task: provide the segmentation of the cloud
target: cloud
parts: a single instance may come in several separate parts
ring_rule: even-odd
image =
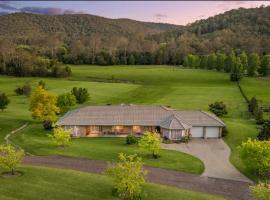
[[[20,12],[25,12],[37,14],[52,15],[72,14],[86,14],[86,12],[82,11],[77,11],[69,9],[63,9],[55,7],[27,7],[17,8],[13,6],[12,7],[8,1],[0,1],[0,9],[4,10],[0,12],[2,13],[2,15],[11,13],[11,11]]]
[[[164,14],[158,13],[154,15],[156,16],[154,17],[161,18],[167,18],[168,16]]]
[[[8,1],[4,2],[6,1],[0,1],[0,8],[3,10],[13,11],[17,11],[18,9],[8,4],[10,3]]]

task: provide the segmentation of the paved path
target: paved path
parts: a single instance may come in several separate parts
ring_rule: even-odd
[[[187,153],[195,156],[202,160],[205,166],[205,170],[202,176],[210,177],[214,178],[218,178],[248,182],[253,183],[249,179],[242,174],[230,163],[229,159],[231,151],[227,144],[221,139],[205,139],[207,140],[199,139],[192,139],[189,143],[185,144],[184,143],[176,144],[162,144],[162,147],[166,149],[175,150]]]
[[[230,180],[212,178],[199,176],[191,174],[168,170],[150,167],[145,167],[148,171],[147,180],[150,182],[172,186],[186,189],[195,191],[208,193],[225,197],[225,198],[233,200],[248,200],[252,199],[250,196],[248,188],[250,184],[245,182]],[[76,158],[60,156],[26,156],[23,163],[27,165],[34,165],[76,170],[80,171],[96,173],[103,173],[107,166],[106,161],[101,161]]]

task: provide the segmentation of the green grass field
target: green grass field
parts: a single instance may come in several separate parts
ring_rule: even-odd
[[[23,149],[36,155],[64,155],[87,158],[99,160],[106,160],[110,161],[117,160],[119,152],[123,152],[127,154],[136,154],[140,155],[143,159],[144,163],[151,166],[174,170],[192,173],[196,174],[200,174],[204,171],[204,166],[202,162],[198,159],[187,154],[175,151],[163,150],[160,153],[161,157],[159,159],[155,159],[145,153],[140,151],[137,145],[127,145],[125,142],[125,138],[78,138],[73,140],[69,147],[63,148],[59,148],[55,146],[47,136],[48,132],[43,130],[39,123],[34,125],[30,126],[24,130],[12,140],[18,144],[22,144]]]
[[[87,173],[77,172],[70,170],[61,170],[46,168],[28,167],[24,167],[20,169],[24,174],[20,177],[6,178],[0,177],[1,186],[0,189],[0,200],[42,200],[46,199],[54,200],[52,199],[63,200],[69,199],[84,200],[115,200],[120,199],[113,196],[112,195],[113,184],[111,179],[106,176]],[[143,187],[143,200],[219,200],[224,199],[218,197],[196,192],[193,192],[176,188],[147,183]]]
[[[193,69],[184,69],[175,67],[163,66],[110,66],[106,67],[94,66],[72,66],[73,75],[69,78],[63,79],[42,78],[47,83],[47,87],[52,93],[59,94],[70,91],[75,86],[88,88],[91,98],[86,104],[91,105],[128,103],[150,105],[168,105],[178,109],[188,109],[207,110],[209,104],[215,101],[223,101],[228,106],[229,114],[223,118],[229,128],[229,133],[225,140],[232,149],[231,161],[237,168],[247,175],[251,177],[247,171],[239,158],[237,147],[243,141],[250,137],[255,138],[258,132],[254,121],[247,112],[247,106],[235,83],[230,82],[228,74],[205,70]],[[1,129],[0,140],[11,130],[27,121],[32,121],[28,109],[28,99],[24,97],[15,96],[13,91],[17,85],[21,85],[26,81],[30,81],[35,86],[41,78],[13,78],[5,76],[0,76],[1,91],[7,92],[10,97],[12,102],[8,109],[0,114],[0,121]],[[29,127],[20,134],[14,140],[31,152],[39,154],[49,154],[59,152],[50,148],[52,144],[49,141],[36,123],[31,123]],[[98,152],[97,147],[91,149],[91,145],[95,144],[95,140],[82,140],[73,140],[70,149],[60,153],[61,154],[96,158],[93,153],[85,153],[89,143],[89,149],[95,152],[96,155],[103,155],[102,148]],[[258,96],[262,97],[266,103],[269,95],[262,92],[263,88],[269,87],[269,81],[252,78],[246,78],[240,84],[250,97],[258,92]],[[111,153],[101,159],[112,159],[111,155],[115,156],[115,152]],[[260,83],[260,90],[255,85]],[[93,82],[93,78],[99,82]],[[115,81],[121,83],[110,83]],[[123,83],[128,81],[131,83]]]

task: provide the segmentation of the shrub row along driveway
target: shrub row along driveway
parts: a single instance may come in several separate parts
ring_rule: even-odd
[[[225,197],[226,198],[234,200],[247,200],[251,199],[248,188],[250,184],[245,182],[230,180],[212,178],[199,176],[191,174],[185,173],[162,169],[150,167],[147,166],[148,173],[147,180],[150,182],[172,186],[186,189],[195,191],[208,193]],[[87,172],[99,173],[103,173],[107,166],[106,161],[89,160],[87,159],[66,157],[62,156],[26,156],[23,163],[27,165],[32,165],[52,167],[77,170]]]
[[[226,179],[247,182],[251,183],[251,181],[237,170],[229,161],[230,153],[230,149],[226,143],[221,139],[192,139],[189,143],[185,144],[184,143],[178,144],[162,144],[162,147],[166,149],[175,150],[187,153],[197,157],[202,160],[205,166],[205,172],[201,175],[206,177]]]

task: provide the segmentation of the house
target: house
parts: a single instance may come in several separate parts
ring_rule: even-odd
[[[141,134],[146,131],[158,131],[162,136],[172,140],[179,140],[186,135],[190,134],[194,138],[221,138],[222,129],[225,125],[217,116],[203,111],[183,110],[177,110],[161,106],[149,106],[127,105],[110,105],[106,106],[87,106],[76,109],[65,114],[57,123],[66,129],[72,129],[73,136],[82,137],[114,136],[125,136],[131,133],[137,134]]]

